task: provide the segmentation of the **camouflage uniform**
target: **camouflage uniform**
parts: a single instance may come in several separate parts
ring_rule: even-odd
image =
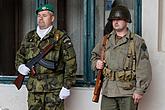
[[[17,69],[20,64],[24,64],[39,53],[42,48],[47,47],[45,46],[49,44],[51,38],[55,39],[59,39],[57,44],[44,58],[44,60],[53,61],[53,62],[57,62],[55,69],[49,69],[44,67],[44,66],[37,64],[35,65],[35,69],[37,74],[34,77],[30,75],[27,84],[27,88],[29,92],[28,97],[28,102],[29,110],[63,110],[63,103],[64,102],[59,99],[59,94],[60,90],[63,86],[67,88],[70,88],[75,82],[75,73],[77,68],[75,51],[74,50],[72,43],[69,37],[64,32],[60,31],[53,27],[51,31],[41,40],[40,39],[35,30],[32,31],[27,34],[21,44],[21,46],[17,52],[15,65],[16,63],[16,67]]]
[[[146,45],[144,41],[141,37],[136,34],[131,33],[129,29],[127,34],[121,39],[120,39],[116,42],[115,38],[116,34],[113,30],[108,36],[105,52],[105,60],[106,62],[103,73],[105,77],[104,76],[104,80],[102,90],[102,95],[106,97],[132,97],[133,93],[144,94],[150,83],[151,79],[151,67],[149,59],[149,56]],[[99,42],[93,50],[91,60],[92,64],[92,68],[95,72],[96,70],[96,61],[101,58],[100,57],[99,51],[102,44],[102,40],[99,41]],[[136,63],[134,69],[135,67],[135,71],[132,71],[133,60],[133,56],[128,56],[128,49],[130,45],[130,43],[131,37],[134,43],[135,58]],[[128,65],[128,68],[125,69],[125,65],[127,61]],[[126,77],[129,72],[129,77]],[[130,57],[128,61],[126,59]],[[132,109],[127,109],[130,110],[134,110]],[[127,72],[124,71],[129,71]]]

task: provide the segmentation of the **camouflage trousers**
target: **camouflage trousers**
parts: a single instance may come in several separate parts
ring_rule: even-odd
[[[136,104],[134,104],[133,98],[131,96],[127,97],[110,97],[102,96],[101,106],[101,110],[137,110],[138,105]]]
[[[29,92],[28,95],[28,110],[64,110],[64,105],[63,101],[59,99],[59,97],[57,93],[49,92],[36,92],[38,93],[34,92]]]

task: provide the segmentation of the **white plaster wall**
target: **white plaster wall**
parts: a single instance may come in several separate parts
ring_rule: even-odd
[[[25,86],[23,85],[21,89],[19,90],[16,89],[15,85],[11,84],[10,85],[4,84],[0,84],[0,110],[28,110],[27,107],[27,90]]]
[[[158,14],[159,5],[158,5],[161,0],[142,0],[143,7],[142,8],[143,11],[142,16],[142,34],[148,46],[148,49],[150,54],[150,58],[152,65],[152,69],[153,73],[152,78],[153,76],[151,85],[140,104],[139,109],[140,110],[165,110],[165,100],[164,102],[165,94],[165,85],[164,87],[165,76],[164,71],[165,73],[165,63],[164,65],[165,59],[165,53],[161,51],[158,51],[158,38],[161,36],[158,36]],[[163,30],[165,30],[164,28]]]
[[[21,89],[19,90],[18,91],[14,84],[7,85],[5,84],[0,84],[0,110],[28,110],[27,103],[27,97],[28,93],[26,87],[23,85]],[[79,87],[75,87],[71,89],[71,96],[67,99],[66,99],[64,103],[65,103],[65,110],[99,110],[100,106],[100,101],[99,99],[99,103],[95,103],[90,100],[92,100],[93,88]]]
[[[100,105],[101,97],[100,95],[100,99],[98,103],[92,102],[92,98],[93,90],[95,88],[78,87],[74,87],[73,89],[72,87],[71,94],[72,94],[67,100],[66,98],[65,105],[65,110],[100,110]]]

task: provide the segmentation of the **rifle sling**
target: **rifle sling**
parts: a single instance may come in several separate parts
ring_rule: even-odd
[[[41,60],[37,63],[40,65],[46,68],[51,69],[55,69],[57,65],[57,61],[54,61],[43,59],[44,58],[40,59]],[[53,43],[53,48],[55,45],[58,41],[55,40],[60,40],[62,37],[63,39],[63,36],[67,35],[65,34],[59,39],[56,39],[56,37],[54,34],[54,38],[52,38],[49,40],[52,45]]]

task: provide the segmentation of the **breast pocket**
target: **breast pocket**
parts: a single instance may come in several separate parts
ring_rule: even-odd
[[[27,43],[26,50],[26,58],[29,59],[30,59],[37,55],[40,51],[39,47],[38,49],[35,43]]]

